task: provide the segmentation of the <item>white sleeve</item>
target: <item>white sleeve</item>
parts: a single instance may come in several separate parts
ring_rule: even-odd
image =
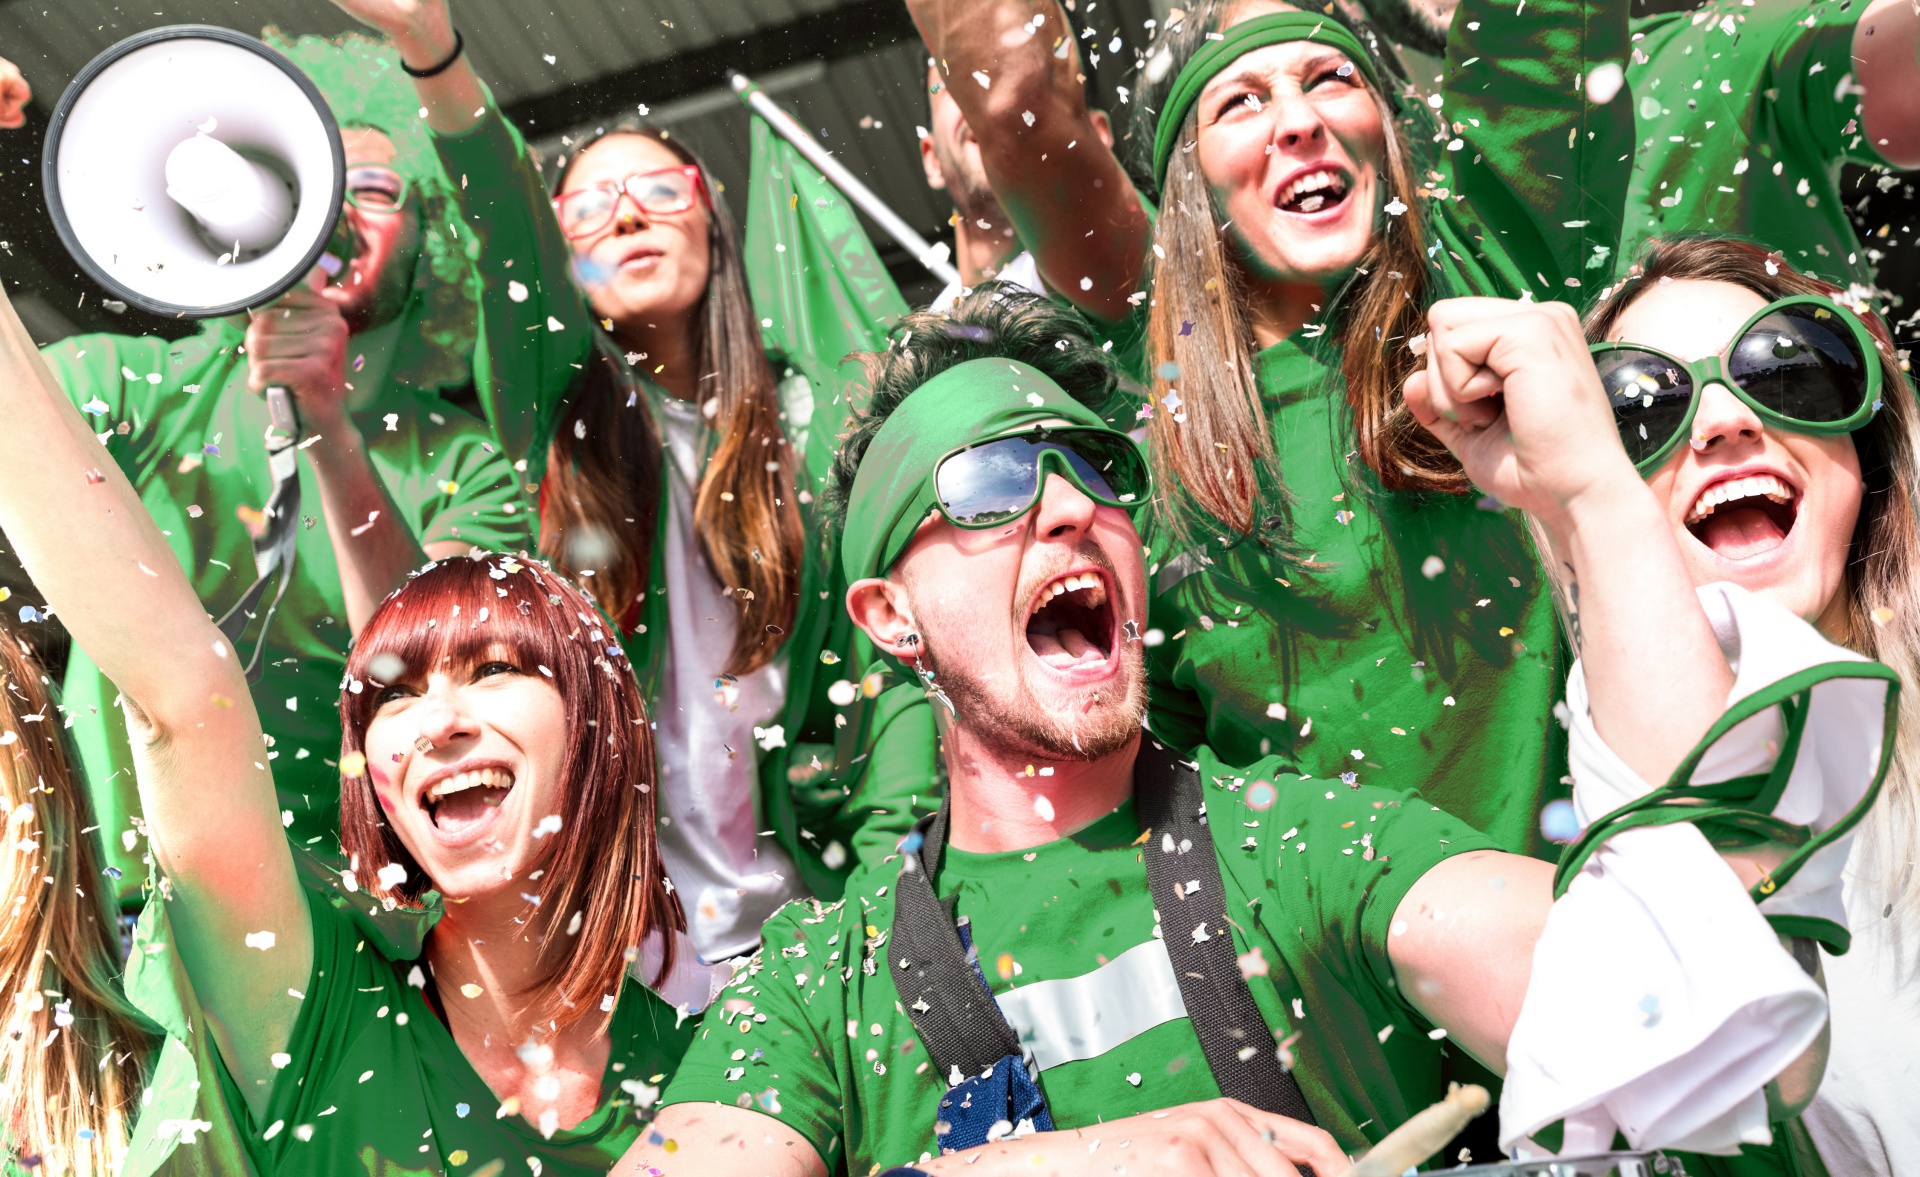
[[[1826,1020],[1826,998],[1779,944],[1775,931],[1816,936],[1844,950],[1846,934],[1838,881],[1853,827],[1877,793],[1890,734],[1890,705],[1899,684],[1884,667],[1827,641],[1805,622],[1735,586],[1720,584],[1698,590],[1736,679],[1726,715],[1660,791],[1637,777],[1599,737],[1588,706],[1582,667],[1576,663],[1567,685],[1574,806],[1583,828],[1641,799],[1684,799],[1695,786],[1744,782],[1713,801],[1806,833],[1806,841],[1782,867],[1758,907],[1701,832],[1687,821],[1621,827],[1590,851],[1554,906],[1536,950],[1529,989],[1508,1047],[1508,1074],[1502,1098],[1501,1144],[1510,1148],[1552,1122],[1566,1121],[1565,1151],[1605,1151],[1618,1127],[1633,1145],[1729,1154],[1743,1144],[1770,1141],[1762,1086],[1812,1044]],[[1685,809],[1642,810],[1678,818]]]

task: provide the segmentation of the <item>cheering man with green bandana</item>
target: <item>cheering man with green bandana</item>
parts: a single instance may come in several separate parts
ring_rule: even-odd
[[[1559,987],[1532,962],[1545,933],[1618,942],[1582,919],[1584,877],[1557,903],[1552,866],[1508,853],[1414,794],[1285,773],[1274,759],[1234,768],[1203,748],[1186,764],[1141,730],[1146,691],[1140,622],[1147,574],[1132,517],[1154,494],[1136,448],[1095,414],[1116,377],[1082,321],[1043,299],[992,283],[960,301],[948,316],[910,315],[868,367],[874,392],[837,462],[850,613],[877,645],[914,669],[947,726],[948,807],[916,826],[887,866],[855,874],[842,904],[792,903],[766,925],[761,952],[714,1007],[664,1099],[665,1111],[616,1173],[718,1175],[1102,1173],[1287,1174],[1306,1164],[1323,1176],[1440,1095],[1443,1039],[1495,1066],[1541,1059],[1519,1028]],[[1437,389],[1501,379],[1521,437],[1510,496],[1543,512],[1580,575],[1593,723],[1633,735],[1630,772],[1661,781],[1720,713],[1729,673],[1667,537],[1622,453],[1545,460],[1564,421],[1591,427],[1607,411],[1570,309],[1463,299],[1428,377]],[[1759,879],[1754,863],[1720,859],[1701,837],[1682,905],[1746,930],[1710,958],[1781,985],[1739,1009],[1767,1023],[1760,1052],[1705,1082],[1662,1089],[1689,1122],[1620,1118],[1631,1138],[1727,1147],[1734,1120],[1764,1133],[1768,1098],[1803,1101],[1817,1080],[1825,999],[1781,946],[1735,878]],[[1727,1045],[1721,1015],[1670,1004],[1665,1025],[1686,1025],[1688,1047],[1654,1058],[1639,1041],[1605,1053],[1609,1082],[1635,1098],[1699,1064],[1693,1044]],[[1715,1004],[1737,987],[1687,962],[1680,991]],[[1565,1109],[1510,1126],[1518,1139],[1580,1108],[1547,1100],[1526,1105]],[[1547,1059],[1556,1075],[1590,1065],[1563,1052]]]
[[[317,82],[342,125],[348,189],[331,253],[343,264],[330,280],[320,271],[277,303],[246,318],[211,321],[185,341],[91,335],[68,339],[43,352],[57,380],[90,419],[170,541],[210,613],[225,614],[254,580],[253,537],[270,524],[263,511],[275,484],[268,463],[266,386],[289,386],[305,427],[299,466],[301,513],[293,574],[269,623],[251,621],[236,652],[244,661],[258,641],[261,672],[253,690],[290,839],[316,852],[337,852],[340,729],[337,702],[350,635],[423,559],[463,553],[474,545],[509,550],[527,543],[511,470],[482,423],[441,396],[467,382],[474,326],[470,259],[447,229],[450,188],[419,128],[410,92],[393,51],[367,38],[280,40],[268,37]],[[113,687],[77,648],[66,676],[65,700],[122,900],[135,904],[147,874],[127,736]],[[256,612],[263,616],[279,585],[270,583]]]

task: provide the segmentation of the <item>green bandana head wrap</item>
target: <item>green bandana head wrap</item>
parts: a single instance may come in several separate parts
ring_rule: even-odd
[[[1074,425],[1111,431],[1111,426],[1043,373],[1027,364],[1003,358],[981,358],[945,370],[910,393],[897,406],[868,445],[850,491],[841,549],[842,566],[850,582],[884,574],[905,550],[937,502],[933,476],[938,460],[959,447],[1028,429],[1043,422],[1064,421]]]
[[[1156,128],[1153,160],[1155,181],[1164,187],[1166,172],[1184,121],[1207,84],[1240,57],[1255,49],[1282,43],[1307,40],[1326,45],[1344,53],[1375,88],[1379,87],[1378,69],[1371,53],[1348,28],[1328,16],[1310,12],[1292,11],[1263,15],[1236,24],[1215,39],[1209,39],[1182,68],[1161,107]]]

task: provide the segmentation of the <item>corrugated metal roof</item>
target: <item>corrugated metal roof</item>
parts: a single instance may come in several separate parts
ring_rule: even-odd
[[[459,0],[455,14],[476,67],[504,106],[646,62],[667,58],[848,5],[843,0]],[[164,24],[209,23],[255,34],[271,24],[291,33],[334,34],[363,27],[330,4],[307,0],[0,0],[0,54],[20,66],[40,101],[50,104],[85,62],[125,36]]]

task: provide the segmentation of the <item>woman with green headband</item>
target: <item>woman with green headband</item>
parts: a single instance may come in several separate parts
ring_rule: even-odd
[[[851,866],[886,855],[911,822],[912,797],[933,789],[933,732],[923,712],[886,731],[903,757],[926,770],[886,776],[906,791],[888,799],[848,792],[847,771],[868,748],[873,694],[856,688],[871,657],[838,604],[837,569],[813,507],[847,404],[766,355],[743,264],[739,233],[709,172],[675,135],[626,120],[569,145],[550,195],[523,137],[498,111],[461,47],[447,0],[337,0],[340,7],[389,34],[409,66],[445,169],[460,178],[460,208],[482,251],[482,343],[475,367],[479,397],[500,440],[539,498],[540,550],[590,588],[613,624],[658,723],[663,860],[688,909],[690,933],[703,956],[716,960],[753,950],[763,920],[790,898],[836,897]]]
[[[1606,275],[1630,165],[1631,110],[1613,99],[1627,49],[1624,5],[1541,0],[1513,9],[1471,0],[1456,15],[1445,89],[1423,103],[1396,90],[1358,39],[1333,18],[1260,0],[1211,4],[1169,25],[1146,70],[1162,80],[1139,96],[1160,190],[1147,324],[1154,399],[1144,411],[1160,498],[1153,519],[1153,730],[1180,745],[1208,744],[1231,761],[1278,753],[1310,776],[1417,789],[1518,853],[1541,850],[1536,814],[1564,771],[1563,734],[1550,713],[1563,677],[1555,619],[1522,523],[1470,489],[1456,462],[1406,414],[1399,385],[1419,360],[1426,306],[1447,294],[1576,299]]]

